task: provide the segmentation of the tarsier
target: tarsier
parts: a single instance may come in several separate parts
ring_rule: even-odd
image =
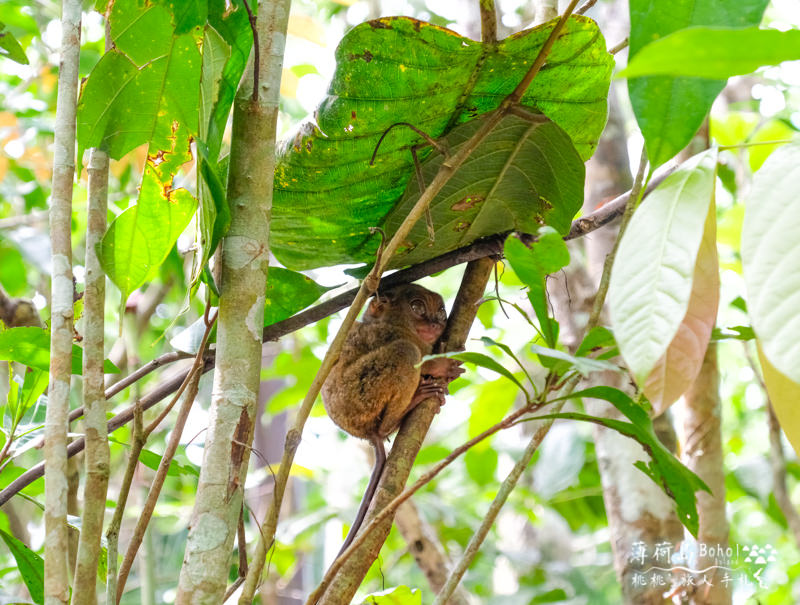
[[[338,426],[350,434],[370,441],[375,451],[375,465],[356,517],[339,554],[347,548],[354,538],[364,518],[378,484],[386,459],[383,441],[399,427],[401,421],[416,405],[429,398],[435,398],[442,406],[448,383],[464,372],[457,361],[446,358],[431,359],[418,366],[423,356],[431,354],[434,345],[443,333],[447,317],[442,296],[415,284],[404,284],[379,292],[370,302],[361,322],[356,322],[343,347],[341,354],[321,390],[324,403],[329,416]]]

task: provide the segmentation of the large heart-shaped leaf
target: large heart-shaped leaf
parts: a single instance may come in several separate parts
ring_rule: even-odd
[[[435,241],[431,243],[424,221],[417,222],[406,241],[391,262],[392,267],[412,265],[468,244],[481,237],[512,230],[534,234],[544,221],[563,234],[568,231],[573,217],[583,203],[584,165],[569,137],[561,128],[540,115],[527,116],[507,115],[470,156],[431,203],[430,209],[435,227]],[[388,215],[384,227],[388,235],[394,233],[404,220],[424,189],[414,177],[400,201]],[[481,118],[455,128],[445,139],[454,154],[483,124]],[[430,183],[446,159],[438,153],[428,157],[422,168],[423,182]]]
[[[373,166],[369,162],[382,135],[393,125],[406,122],[437,138],[459,125],[496,108],[522,79],[555,25],[551,22],[515,35],[489,47],[440,27],[401,16],[366,22],[349,31],[336,51],[337,69],[326,97],[315,115],[315,122],[304,125],[279,153],[276,172],[271,244],[274,253],[286,267],[303,268],[370,260],[379,242],[368,228],[380,225],[401,197],[413,173],[412,147],[425,141],[411,129],[400,125],[392,129],[382,141]],[[590,157],[606,119],[606,102],[612,59],[596,24],[586,17],[570,17],[546,62],[521,101],[525,106],[548,117],[568,134],[581,159]]]

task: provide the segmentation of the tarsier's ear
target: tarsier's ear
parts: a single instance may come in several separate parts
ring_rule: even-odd
[[[364,316],[375,318],[379,318],[384,314],[393,301],[394,299],[391,292],[376,292],[370,301]]]
[[[384,313],[388,302],[386,298],[377,293],[371,298],[365,313],[365,317],[378,318]]]

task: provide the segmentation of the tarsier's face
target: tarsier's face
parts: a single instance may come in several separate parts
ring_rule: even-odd
[[[447,317],[442,298],[437,294],[427,291],[424,296],[413,292],[408,304],[413,319],[414,327],[421,340],[431,345],[437,341],[443,332]]]
[[[364,317],[364,321],[375,321],[407,326],[414,331],[422,342],[428,345],[433,345],[443,333],[447,318],[443,300],[440,295],[415,284],[404,284],[384,291],[377,295],[370,304]]]

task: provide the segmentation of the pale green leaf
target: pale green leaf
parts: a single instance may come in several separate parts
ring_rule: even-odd
[[[422,601],[422,592],[418,589],[413,589],[406,586],[399,586],[372,593],[365,598],[362,605],[421,605]]]
[[[614,334],[621,352],[638,383],[642,385],[675,336],[686,315],[691,295],[696,263],[715,186],[716,151],[709,150],[691,158],[668,177],[654,190],[637,210],[624,234],[617,253],[612,271],[609,290],[609,307]]]
[[[794,382],[800,382],[800,297],[800,195],[800,144],[785,145],[773,153],[755,175],[750,191],[745,200],[745,218],[743,227],[741,251],[747,295],[747,306],[754,330],[766,357],[777,370]]]

